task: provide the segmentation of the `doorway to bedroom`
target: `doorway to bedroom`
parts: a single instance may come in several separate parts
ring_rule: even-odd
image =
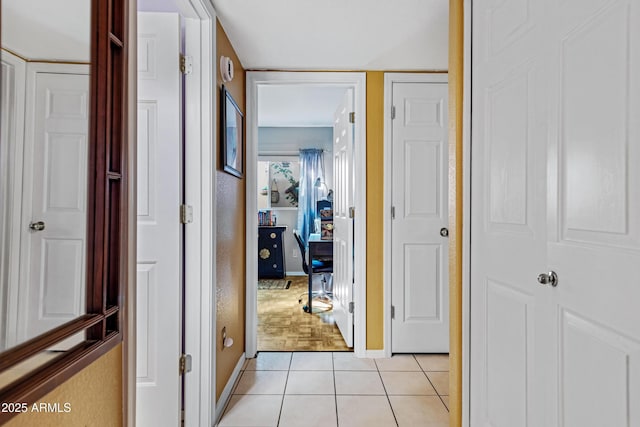
[[[258,268],[257,304],[258,324],[258,351],[340,351],[349,349],[335,322],[333,307],[332,209],[334,192],[333,155],[334,120],[347,88],[297,85],[293,86],[269,86],[259,88],[257,164]],[[309,240],[319,238],[321,247],[329,248],[322,258],[309,259]]]
[[[353,239],[355,184],[354,149],[355,127],[354,118],[355,91],[353,86],[342,83],[303,82],[256,85],[254,102],[255,119],[248,110],[247,131],[247,161],[255,165],[255,180],[248,177],[247,192],[248,219],[247,230],[256,227],[257,241],[248,240],[247,303],[247,354],[252,355],[251,343],[257,351],[351,351],[354,347],[353,317],[355,301],[353,293],[354,275]],[[251,334],[251,325],[255,325],[255,333]]]

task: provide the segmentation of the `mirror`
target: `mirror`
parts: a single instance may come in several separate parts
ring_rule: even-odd
[[[2,0],[1,54],[0,147],[0,352],[40,335],[85,313],[86,281],[87,168],[89,129],[90,48],[91,0]]]

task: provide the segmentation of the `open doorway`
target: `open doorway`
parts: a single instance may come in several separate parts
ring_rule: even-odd
[[[354,330],[354,316],[364,315],[364,232],[354,239],[354,228],[364,227],[364,155],[356,156],[353,150],[364,150],[364,75],[353,73],[270,73],[254,72],[248,74],[247,164],[255,165],[247,171],[247,229],[257,229],[258,239],[247,239],[247,356],[252,357],[259,351],[325,351],[364,350],[365,318]],[[362,218],[353,218],[358,203],[362,205]],[[353,309],[361,306],[362,314]],[[362,287],[353,286],[357,281]]]
[[[348,89],[344,87],[302,85],[288,86],[274,85],[259,88],[257,165],[258,267],[257,308],[258,316],[258,351],[338,351],[350,350],[335,321],[333,306],[334,270],[339,267],[333,258],[333,199],[334,193],[333,148],[335,116]],[[319,241],[310,244],[326,248],[323,255],[309,259],[309,242],[312,238]],[[309,299],[309,285],[312,291]]]

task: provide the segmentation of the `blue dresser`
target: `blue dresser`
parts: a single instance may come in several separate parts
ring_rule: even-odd
[[[287,226],[260,226],[258,230],[258,276],[260,279],[265,278],[284,278],[286,274],[285,263],[284,240],[284,236]]]

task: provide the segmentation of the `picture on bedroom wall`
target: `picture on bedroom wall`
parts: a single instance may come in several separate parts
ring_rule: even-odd
[[[300,173],[300,164],[298,158],[290,160],[280,160],[258,161],[258,209],[285,208],[297,208],[298,204],[298,197]]]
[[[300,166],[299,161],[279,161],[274,162],[270,162],[271,201],[271,207],[298,207],[298,197],[300,170]]]
[[[222,148],[223,170],[239,178],[243,177],[244,131],[243,114],[228,90],[223,85],[222,90]]]

